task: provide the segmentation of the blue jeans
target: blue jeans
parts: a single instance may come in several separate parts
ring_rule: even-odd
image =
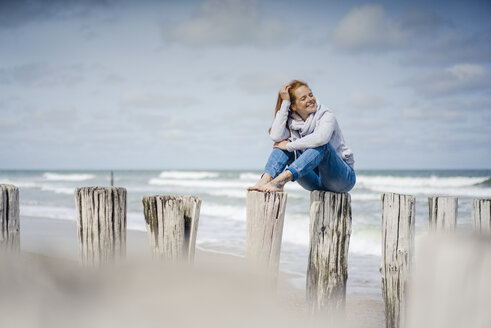
[[[293,152],[289,152],[278,148],[274,148],[269,158],[264,171],[274,178],[284,171],[287,165],[294,178],[302,187],[309,191],[318,190],[337,192],[348,192],[354,187],[356,180],[354,169],[342,159],[332,146],[329,143],[322,146],[306,149],[295,161]]]

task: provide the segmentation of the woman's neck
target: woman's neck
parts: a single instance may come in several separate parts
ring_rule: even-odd
[[[298,115],[303,119],[301,120],[306,121],[309,115],[311,115],[311,113],[308,113],[303,115],[299,114]]]

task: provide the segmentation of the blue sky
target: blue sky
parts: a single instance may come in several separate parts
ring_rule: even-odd
[[[266,132],[271,124],[277,93],[281,85],[293,79],[306,80],[321,103],[331,108],[337,117],[347,143],[355,152],[355,168],[365,169],[440,168],[491,168],[491,3],[484,1],[412,1],[405,4],[393,1],[374,2],[362,1],[260,1],[238,0],[170,1],[89,1],[0,1],[0,168],[79,169],[262,169],[272,145]]]

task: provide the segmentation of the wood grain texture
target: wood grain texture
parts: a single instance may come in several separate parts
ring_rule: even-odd
[[[126,253],[126,227],[127,223],[126,210],[126,197],[127,193],[125,188],[115,187],[95,187],[84,187],[75,189],[75,200],[77,216],[77,228],[80,259],[81,263],[88,266],[98,266],[118,260],[125,257]]]
[[[19,252],[20,250],[20,231],[19,208],[19,190],[17,186],[6,184],[1,184],[0,187],[0,251]]]
[[[142,199],[145,219],[151,248],[153,256],[169,262],[179,262],[183,260],[187,260],[191,262],[194,261],[195,247],[199,220],[201,201],[198,197],[190,196],[155,195],[153,196],[144,196]]]
[[[471,211],[474,230],[479,233],[487,234],[491,234],[491,199],[473,199]]]
[[[384,300],[386,323],[386,328],[405,327],[407,308],[408,277],[413,259],[414,246],[415,214],[415,200],[414,196],[391,193],[382,193],[382,264],[381,268],[382,278],[382,295]]]
[[[429,213],[429,230],[433,232],[444,232],[455,231],[456,227],[457,217],[458,201],[457,197],[428,197]]]
[[[348,253],[351,231],[352,220],[350,198],[349,193],[336,193],[321,191],[313,191],[310,195],[310,241],[306,288],[309,310],[312,314],[323,313],[339,315],[344,312],[346,300],[346,283],[348,276]]]
[[[247,231],[246,236],[246,258],[247,262],[257,267],[264,269],[275,276],[278,272],[285,210],[287,198],[287,194],[283,192],[270,192],[248,191],[246,202]]]

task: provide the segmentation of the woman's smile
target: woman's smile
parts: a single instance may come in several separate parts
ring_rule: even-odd
[[[316,99],[313,94],[311,90],[306,86],[302,86],[297,88],[294,92],[294,101],[291,107],[294,111],[298,113],[303,120],[306,120],[308,116],[316,111]]]

